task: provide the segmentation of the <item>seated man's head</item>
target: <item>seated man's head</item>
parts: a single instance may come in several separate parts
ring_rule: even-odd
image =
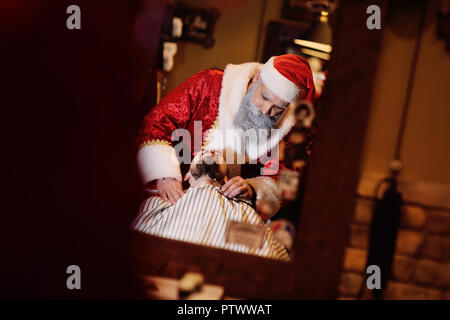
[[[213,150],[200,152],[195,156],[190,166],[190,169],[185,179],[189,179],[190,186],[195,186],[201,183],[207,183],[212,184],[217,183],[222,186],[228,179],[227,174],[227,166],[224,159],[223,155],[219,152]]]
[[[251,129],[264,129],[269,130],[275,127],[277,121],[283,114],[290,104],[294,104],[301,99],[306,99],[311,100],[314,95],[314,87],[312,73],[308,63],[305,59],[293,54],[288,54],[280,56],[273,57],[262,67],[260,72],[256,73],[248,87],[235,118],[235,123],[236,127],[246,130]]]

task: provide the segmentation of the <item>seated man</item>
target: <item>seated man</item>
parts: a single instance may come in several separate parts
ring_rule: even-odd
[[[174,204],[157,196],[149,197],[144,201],[132,226],[135,230],[162,237],[232,250],[244,253],[253,254],[275,259],[290,260],[284,246],[273,238],[271,230],[264,223],[253,207],[251,201],[235,198],[229,198],[225,196],[221,189],[228,179],[227,174],[227,167],[223,158],[219,153],[212,151],[205,153],[200,153],[195,156],[185,180],[189,179],[190,187],[184,195]],[[242,244],[231,243],[226,241],[226,232],[230,221],[260,225],[266,228],[262,248],[250,248]]]

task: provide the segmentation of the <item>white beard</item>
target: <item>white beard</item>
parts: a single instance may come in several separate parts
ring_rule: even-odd
[[[257,84],[252,84],[242,100],[240,107],[234,119],[234,125],[238,128],[245,130],[252,129],[258,130],[260,129],[264,129],[270,132],[270,131],[274,126],[276,119],[262,113],[259,108],[255,106],[252,102],[253,93],[257,86],[261,81],[260,80]]]

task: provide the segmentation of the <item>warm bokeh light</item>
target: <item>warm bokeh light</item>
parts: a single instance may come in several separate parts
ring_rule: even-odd
[[[295,44],[300,45],[304,47],[307,47],[312,49],[319,50],[323,52],[330,53],[332,52],[332,46],[327,44],[324,44],[316,42],[305,40],[299,39],[295,39],[294,42]]]

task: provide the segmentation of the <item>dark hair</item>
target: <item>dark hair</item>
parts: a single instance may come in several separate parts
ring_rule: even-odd
[[[224,176],[220,171],[219,163],[218,165],[215,161],[214,163],[212,158],[208,159],[209,158],[205,158],[203,162],[195,164],[193,168],[192,167],[190,171],[192,176],[196,179],[206,175],[210,178],[215,180],[221,184],[222,184],[224,179]]]

